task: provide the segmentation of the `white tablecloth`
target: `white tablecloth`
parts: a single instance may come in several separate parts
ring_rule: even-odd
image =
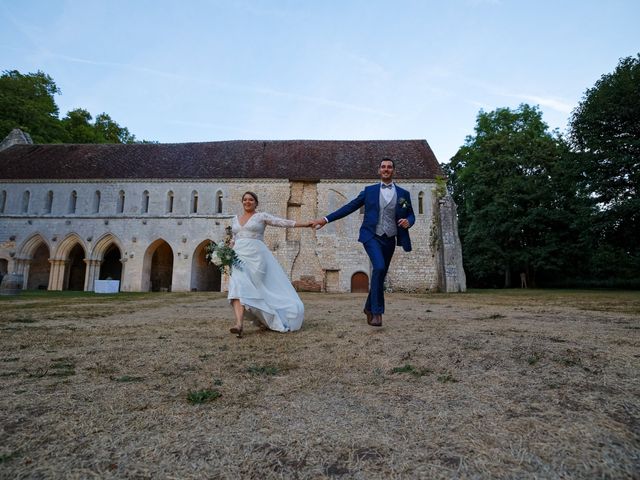
[[[95,280],[94,291],[97,293],[118,293],[120,281],[116,280]]]

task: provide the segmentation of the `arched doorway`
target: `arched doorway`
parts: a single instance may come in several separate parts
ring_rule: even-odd
[[[148,277],[143,279],[143,289],[150,291],[171,291],[173,268],[173,251],[169,244],[163,240],[158,240],[150,245],[145,254],[145,265],[144,272],[148,272]]]
[[[99,280],[121,280],[122,272],[122,265],[121,258],[122,256],[119,248],[113,243],[107,250],[104,255],[100,268]]]
[[[48,246],[43,241],[33,253],[29,268],[28,279],[26,289],[33,289],[46,290],[48,287],[51,265],[49,261],[50,254]]]
[[[355,272],[351,278],[351,293],[369,293],[369,278],[367,274],[363,272]]]
[[[211,240],[206,240],[199,245],[195,250],[192,257],[191,282],[191,291],[221,291],[221,272],[217,267],[208,263],[205,257],[205,249]]]
[[[69,253],[67,267],[65,271],[65,286],[64,290],[84,291],[85,278],[86,274],[85,252],[81,245],[76,244]]]

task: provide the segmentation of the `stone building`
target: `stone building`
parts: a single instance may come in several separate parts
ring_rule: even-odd
[[[0,154],[0,275],[13,272],[23,276],[24,289],[75,290],[93,291],[97,279],[119,280],[121,291],[224,291],[227,279],[203,260],[208,242],[222,240],[234,214],[241,213],[241,195],[249,189],[260,197],[259,209],[289,219],[304,220],[323,216],[356,196],[365,185],[376,182],[379,160],[388,156],[396,161],[396,181],[410,192],[417,219],[411,233],[414,249],[410,254],[397,249],[388,277],[389,289],[408,291],[464,291],[466,287],[453,202],[443,192],[436,179],[443,174],[427,141],[233,141],[174,144],[90,145],[50,144],[34,146],[28,136],[16,129],[2,142]],[[370,272],[369,260],[357,238],[361,219],[357,212],[320,230],[268,228],[264,240],[299,290],[335,292],[367,291]]]

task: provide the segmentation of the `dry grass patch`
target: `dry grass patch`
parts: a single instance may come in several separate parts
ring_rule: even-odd
[[[45,292],[0,298],[0,422],[0,478],[13,478],[469,478],[635,478],[640,469],[640,292],[618,292],[511,290],[448,295],[392,294],[382,329],[368,327],[361,312],[364,296],[305,294],[306,318],[302,331],[282,335],[247,325],[242,340],[228,333],[233,315],[223,294],[124,294],[108,296]]]

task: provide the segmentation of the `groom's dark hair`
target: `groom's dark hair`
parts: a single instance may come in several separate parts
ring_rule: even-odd
[[[383,162],[387,161],[392,163],[394,170],[395,168],[395,163],[393,159],[389,158],[382,158],[379,165],[380,167],[382,163]]]

